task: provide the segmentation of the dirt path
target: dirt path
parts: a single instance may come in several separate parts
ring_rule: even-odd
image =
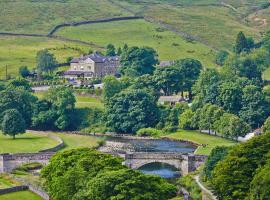
[[[208,193],[206,194],[210,195],[213,200],[218,200],[216,196],[202,184],[200,181],[199,175],[196,175],[194,178],[196,182],[203,192]]]

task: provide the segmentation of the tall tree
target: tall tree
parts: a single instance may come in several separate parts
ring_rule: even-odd
[[[239,54],[244,51],[248,51],[249,50],[248,47],[248,43],[246,38],[243,32],[242,31],[238,33],[235,46],[235,51],[238,55]]]
[[[154,70],[154,66],[159,63],[158,62],[158,57],[157,53],[154,49],[147,47],[140,48],[138,47],[132,47],[123,52],[121,56],[121,64],[120,71],[122,75],[133,76],[133,77],[140,76],[146,74],[152,74]]]
[[[17,134],[21,134],[25,133],[25,131],[26,125],[24,120],[21,114],[15,109],[9,109],[11,110],[6,110],[4,113],[4,115],[2,123],[2,130],[3,134],[12,136],[14,140]]]
[[[173,93],[177,93],[182,90],[181,86],[182,76],[179,70],[175,67],[159,67],[155,70],[154,75],[154,79],[157,86],[162,89],[162,90],[166,96],[172,95]]]
[[[120,93],[114,96],[110,102],[106,105],[107,125],[111,130],[120,133],[136,133],[136,131],[142,128],[152,127],[156,124],[158,111],[155,99],[149,94],[142,90],[127,90]]]
[[[103,80],[103,85],[104,83],[103,90],[103,98],[105,102],[106,103],[111,100],[113,96],[119,93],[123,88],[123,86],[120,80],[117,80],[117,78],[113,76],[106,76]]]
[[[202,69],[202,65],[199,60],[192,59],[186,58],[188,59],[184,59],[177,61],[176,60],[175,66],[179,71],[182,78],[182,81],[179,83],[182,84],[180,87],[182,90],[182,96],[184,91],[188,91],[189,95],[189,99],[192,100],[192,87],[195,83],[199,76]]]
[[[115,56],[116,54],[116,50],[114,45],[112,44],[108,44],[106,48],[106,56]]]
[[[37,68],[39,72],[39,73],[46,72],[52,72],[57,66],[57,62],[53,54],[48,51],[48,49],[43,49],[45,50],[42,50],[37,53],[37,58],[36,56],[37,62]]]

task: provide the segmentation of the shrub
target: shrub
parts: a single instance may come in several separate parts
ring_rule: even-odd
[[[152,137],[156,137],[162,134],[162,132],[163,131],[152,128],[143,128],[137,131],[137,136],[143,137],[148,136]]]
[[[201,200],[202,198],[202,194],[201,190],[195,181],[192,177],[192,174],[190,174],[188,175],[183,177],[179,180],[179,184],[186,189],[187,189],[187,190],[190,194],[191,198],[194,200]]]

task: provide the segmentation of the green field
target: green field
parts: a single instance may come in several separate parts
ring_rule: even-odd
[[[76,107],[79,108],[97,108],[102,109],[104,108],[104,104],[102,103],[100,98],[91,97],[85,96],[76,96]]]
[[[63,149],[60,150],[74,149],[75,148],[88,147],[90,148],[95,147],[98,145],[98,141],[100,141],[101,140],[97,138],[92,136],[74,135],[74,134],[56,133],[52,133],[52,134],[57,136],[61,138],[64,142],[65,146]]]
[[[0,200],[42,200],[42,198],[33,193],[29,191],[23,191],[19,192],[15,192],[7,194],[1,195],[0,196]]]
[[[208,155],[209,155],[212,149],[217,146],[231,146],[237,144],[234,141],[222,138],[197,132],[198,131],[191,131],[181,130],[171,134],[165,136],[165,137],[175,139],[184,140],[194,142],[198,144],[205,145],[207,146],[199,146],[195,153],[197,154]]]
[[[16,138],[14,141],[11,137],[7,136],[4,136],[1,132],[0,134],[0,153],[24,153],[37,152],[40,150],[44,149],[51,148],[57,145],[58,143],[57,141],[44,135],[37,134],[31,133],[27,133],[20,135],[16,136]]]
[[[41,33],[45,34],[49,32],[53,27],[61,23],[78,21],[85,20],[90,20],[108,17],[125,16],[130,14],[126,12],[122,9],[118,7],[113,5],[107,0],[61,0],[53,1],[49,0],[41,1],[19,0],[15,0],[11,1],[0,1],[1,12],[0,13],[0,30],[4,32],[31,33]]]
[[[74,43],[60,41],[52,39],[44,38],[33,38],[29,37],[25,38],[21,37],[10,37],[0,36],[0,79],[3,79],[5,74],[5,67],[7,64],[8,70],[8,75],[14,76],[14,75],[18,74],[18,68],[21,66],[27,66],[31,69],[36,67],[36,55],[38,51],[46,48],[55,55],[56,59],[60,63],[66,62],[66,59],[71,56],[74,57],[79,56],[85,52],[88,52],[91,48],[87,46],[78,45]]]
[[[213,67],[214,53],[211,49],[206,46],[196,42],[189,42],[183,39],[176,34],[170,31],[165,30],[154,24],[147,22],[143,20],[131,20],[129,21],[122,21],[105,23],[86,25],[75,27],[68,27],[60,30],[57,34],[66,38],[77,39],[82,41],[91,42],[103,46],[105,46],[110,43],[114,44],[117,47],[121,47],[125,44],[128,44],[130,46],[148,46],[156,49],[160,57],[160,60],[172,60],[189,57],[199,59],[204,65],[209,67]]]

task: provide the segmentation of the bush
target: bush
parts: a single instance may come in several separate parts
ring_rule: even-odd
[[[156,137],[162,135],[162,132],[163,131],[159,130],[152,128],[143,128],[137,131],[137,136],[144,137],[148,136],[152,137]]]

